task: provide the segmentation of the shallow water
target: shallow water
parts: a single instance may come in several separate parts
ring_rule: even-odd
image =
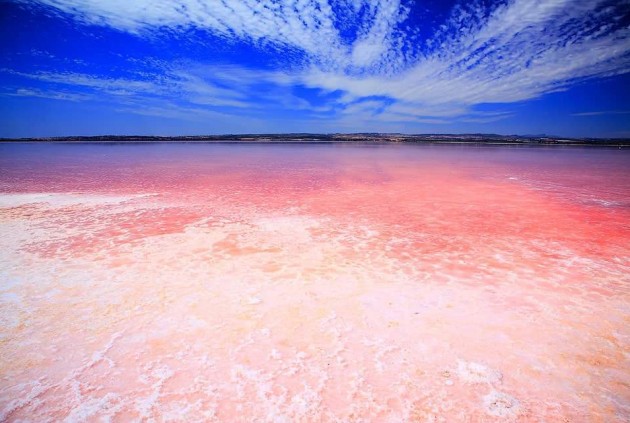
[[[0,421],[269,421],[481,422],[504,421],[541,422],[628,421],[630,409],[630,151],[609,149],[383,145],[103,144],[0,144]]]

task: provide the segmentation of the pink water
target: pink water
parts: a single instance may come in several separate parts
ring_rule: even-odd
[[[630,150],[432,146],[147,144],[139,145],[4,145],[0,149],[0,421],[431,422],[624,422],[630,420]]]

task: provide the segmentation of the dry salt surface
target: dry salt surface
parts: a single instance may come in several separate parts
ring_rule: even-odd
[[[0,145],[0,421],[381,422],[627,422],[630,418],[630,151],[589,149],[536,149],[398,146],[146,145]]]

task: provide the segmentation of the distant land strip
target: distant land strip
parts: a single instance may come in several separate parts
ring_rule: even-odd
[[[146,136],[124,135],[78,136],[50,137],[11,138],[0,138],[0,142],[42,142],[115,143],[183,142],[230,143],[391,143],[456,144],[522,145],[574,145],[620,147],[630,147],[630,138],[572,138],[541,135],[524,136],[514,135],[480,134],[420,134],[416,135],[381,133],[325,134],[300,133],[290,133],[286,134],[237,134],[215,135],[185,136]]]

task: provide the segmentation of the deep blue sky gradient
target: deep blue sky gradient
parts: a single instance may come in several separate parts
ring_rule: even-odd
[[[199,12],[188,21],[187,9],[163,20],[159,10],[145,20],[140,12],[132,25],[109,15],[112,9],[86,6],[82,13],[70,11],[72,0],[41,2],[0,2],[0,137],[118,134],[178,135],[269,132],[354,132],[552,134],[564,136],[630,137],[630,7],[626,1],[593,1],[593,13],[585,1],[561,2],[551,11],[534,11],[522,5],[528,1],[491,2],[423,1],[396,3],[381,0],[381,8],[398,6],[404,17],[382,18],[365,6],[352,10],[343,2],[331,2],[338,45],[328,48],[323,35],[320,46],[317,30],[274,38],[273,34],[258,38],[233,26],[226,32],[203,24],[204,14],[212,15],[213,10]],[[379,25],[389,26],[386,41],[376,35],[363,51],[372,59],[356,57],[358,43]],[[496,23],[516,17],[519,6],[533,23],[513,32]],[[549,23],[565,12],[561,8],[579,5],[586,10],[554,28]],[[554,68],[568,59],[585,65],[554,75]],[[475,44],[487,31],[494,31],[486,44]],[[317,6],[309,14],[319,20]],[[448,89],[454,84],[462,84],[463,89]],[[568,51],[572,43],[581,47]],[[532,60],[518,61],[529,54]],[[276,16],[282,22],[282,10]]]

